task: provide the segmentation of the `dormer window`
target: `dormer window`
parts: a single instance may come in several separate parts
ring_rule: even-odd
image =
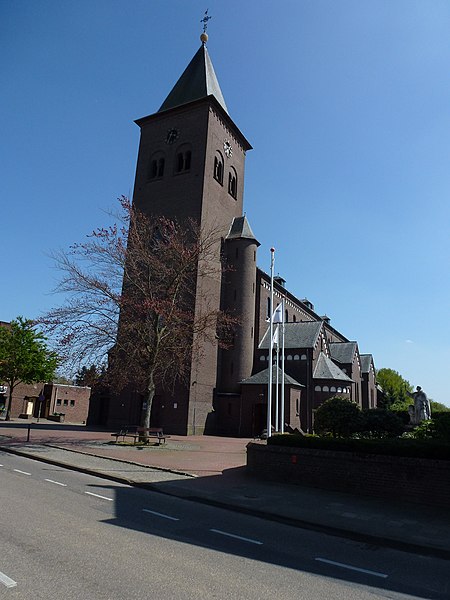
[[[232,166],[230,169],[228,181],[228,192],[232,197],[236,199],[237,197],[237,174],[234,168]]]
[[[221,154],[221,153],[217,151],[214,158],[214,179],[220,183],[223,186],[224,164],[223,158]]]

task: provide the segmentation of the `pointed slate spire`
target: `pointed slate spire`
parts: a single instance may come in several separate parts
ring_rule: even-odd
[[[204,41],[201,46],[163,103],[158,112],[161,112],[208,96],[213,95],[225,111],[228,112],[214,69]]]
[[[259,247],[260,244],[255,237],[246,216],[243,216],[234,218],[230,227],[230,229],[225,239],[227,240],[238,239],[253,239]]]

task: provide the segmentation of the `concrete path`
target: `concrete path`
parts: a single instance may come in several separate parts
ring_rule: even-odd
[[[300,486],[266,482],[250,477],[246,472],[246,446],[249,440],[208,436],[183,437],[171,436],[167,443],[143,448],[113,444],[110,432],[65,424],[52,424],[42,421],[38,424],[32,424],[28,442],[28,422],[0,422],[0,450],[25,455],[32,458],[107,477],[113,480],[150,488],[159,492],[252,514],[261,517],[360,541],[443,558],[450,559],[450,516],[448,511],[410,503],[399,504],[393,499],[389,501]]]

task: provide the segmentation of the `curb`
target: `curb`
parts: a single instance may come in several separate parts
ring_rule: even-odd
[[[192,478],[197,478],[198,476],[194,474],[178,470],[139,463],[133,461],[99,455],[93,453],[76,450],[52,444],[41,444],[44,446],[87,456],[92,456],[101,459],[114,461],[137,466],[144,468],[170,473],[181,475]]]

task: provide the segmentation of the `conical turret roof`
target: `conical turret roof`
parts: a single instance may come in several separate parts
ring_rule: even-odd
[[[231,224],[229,232],[226,237],[225,240],[240,239],[253,239],[259,247],[260,244],[255,237],[246,216],[243,216],[234,218]]]
[[[208,96],[213,95],[228,115],[228,112],[217,78],[205,44],[202,45],[197,52],[163,103],[158,112],[161,112]]]

